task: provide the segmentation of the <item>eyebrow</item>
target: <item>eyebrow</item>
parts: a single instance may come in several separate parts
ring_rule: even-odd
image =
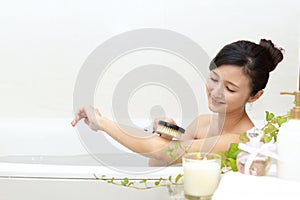
[[[240,88],[238,85],[230,81],[225,81],[231,85],[233,85],[235,87]],[[218,77],[220,77],[219,74],[214,71],[211,72],[213,73]]]
[[[217,76],[219,77],[219,74],[214,71],[210,71],[213,73]]]
[[[239,86],[232,82],[228,81],[225,81],[229,84],[232,85],[237,88],[241,88]]]

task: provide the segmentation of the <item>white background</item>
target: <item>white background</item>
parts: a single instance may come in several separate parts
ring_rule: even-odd
[[[9,1],[1,1],[0,6],[0,102],[0,118],[26,118],[30,117],[45,118],[71,118],[73,114],[73,91],[77,75],[84,61],[95,48],[108,39],[123,32],[141,28],[160,28],[172,30],[187,36],[199,44],[212,57],[225,45],[231,42],[242,39],[258,42],[262,38],[270,39],[276,44],[286,50],[284,60],[272,74],[264,95],[259,101],[255,102],[249,114],[256,119],[263,119],[265,109],[280,114],[285,113],[292,106],[293,98],[280,96],[279,92],[297,90],[297,85],[299,61],[299,36],[300,2],[291,0],[283,1],[263,0],[244,1],[232,0],[227,1],[207,0],[188,0],[184,1],[174,0],[112,0],[108,1],[90,0],[81,1],[77,0],[62,1],[58,0],[11,0]],[[96,104],[105,115],[111,116],[110,102],[109,97],[96,98]],[[177,106],[175,101],[170,100],[165,110],[170,110],[169,115],[177,115],[178,111],[171,112]],[[141,109],[133,109],[133,116],[147,116],[149,111]],[[108,82],[106,88],[108,94],[112,89]],[[118,78],[118,68],[112,75]],[[151,103],[145,101],[145,105],[151,105]]]

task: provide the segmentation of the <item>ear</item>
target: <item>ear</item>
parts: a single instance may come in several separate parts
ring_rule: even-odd
[[[248,101],[246,102],[251,103],[255,101],[260,98],[260,97],[264,92],[264,90],[260,90],[253,96],[249,97]]]

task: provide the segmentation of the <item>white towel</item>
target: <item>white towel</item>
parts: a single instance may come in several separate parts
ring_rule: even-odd
[[[216,191],[213,197],[213,200],[246,200],[250,199],[260,200],[273,199],[271,200],[283,199],[296,200],[300,199],[300,182],[283,180],[275,177],[267,176],[254,176],[242,174],[238,172],[229,172],[224,174]]]

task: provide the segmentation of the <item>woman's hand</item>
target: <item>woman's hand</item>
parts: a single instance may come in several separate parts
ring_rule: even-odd
[[[158,122],[161,120],[169,123],[175,125],[177,125],[175,121],[171,118],[167,118],[169,119],[155,119],[153,123],[153,131],[155,131],[155,133],[158,127]]]
[[[102,130],[104,129],[101,126],[100,120],[102,116],[98,109],[95,108],[91,106],[87,106],[78,110],[75,115],[75,119],[71,122],[71,125],[74,126],[82,119],[84,119],[84,121],[91,129],[95,131]]]

